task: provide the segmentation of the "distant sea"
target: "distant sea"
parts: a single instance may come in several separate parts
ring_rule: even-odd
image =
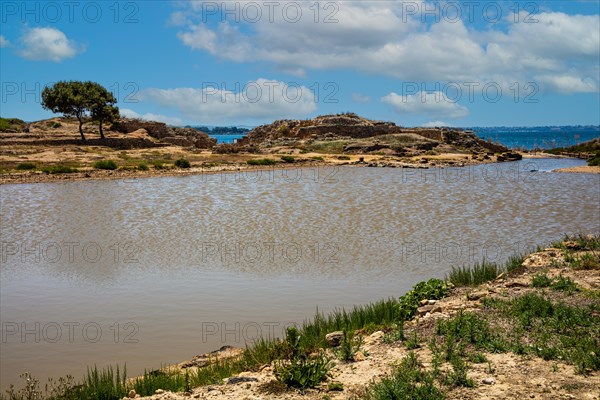
[[[469,128],[464,128],[472,131],[484,140],[490,140],[514,149],[548,149],[560,147],[567,147],[584,142],[588,141],[600,136],[600,127],[588,126],[565,126],[561,127],[529,127],[525,128],[487,127],[483,128],[479,127]]]
[[[596,138],[600,136],[600,127],[588,126],[583,127],[579,126],[564,126],[562,127],[528,127],[524,128],[506,127],[481,127],[463,128],[472,131],[484,140],[490,140],[514,149],[525,149],[529,150],[537,148],[542,149],[547,149],[559,147],[567,147]],[[217,139],[218,143],[233,143],[235,139],[243,138],[246,135],[238,134],[210,134],[210,136]]]
[[[216,138],[217,139],[217,143],[233,143],[235,139],[240,139],[247,135],[237,134],[209,134],[212,138]]]

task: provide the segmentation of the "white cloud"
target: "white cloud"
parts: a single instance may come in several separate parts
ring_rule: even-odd
[[[527,12],[515,15],[506,8],[503,22],[487,24],[483,27],[466,26],[465,21],[442,18],[436,22],[421,23],[422,14],[407,15],[402,2],[354,2],[322,2],[318,22],[314,22],[315,10],[312,2],[296,2],[302,9],[302,19],[295,23],[287,22],[281,5],[273,10],[273,19],[269,19],[269,9],[263,5],[262,18],[254,23],[244,23],[243,2],[238,16],[242,20],[238,24],[220,8],[214,17],[221,22],[216,26],[207,23],[203,2],[190,2],[186,11],[178,11],[174,17],[179,21],[188,21],[177,35],[183,44],[195,50],[203,51],[222,59],[238,62],[261,61],[271,63],[277,70],[294,71],[301,77],[310,69],[349,69],[394,77],[407,81],[472,82],[486,83],[493,79],[504,88],[516,82],[524,85],[540,76],[552,76],[552,79],[540,79],[539,83],[541,91],[558,91],[564,93],[588,92],[593,86],[598,91],[598,59],[600,55],[600,19],[598,15],[584,16],[545,11],[536,13],[534,23],[527,23]],[[333,15],[337,23],[323,23],[327,15]]]
[[[431,117],[438,117],[457,118],[466,117],[469,113],[468,109],[451,100],[442,92],[420,92],[413,95],[399,95],[393,92],[381,98],[381,101],[392,106],[395,111],[402,114],[416,114],[425,115]]]
[[[65,34],[59,30],[54,28],[34,28],[26,30],[21,39],[23,46],[19,53],[24,58],[32,60],[46,60],[58,62],[66,58],[73,58],[78,51],[76,44],[67,38]]]
[[[426,128],[443,127],[448,127],[452,125],[442,121],[431,121],[421,125],[421,126]]]
[[[582,93],[589,92],[598,92],[598,82],[590,78],[582,78],[578,76],[564,74],[566,75],[542,75],[535,78],[536,81],[541,83],[553,91],[565,94],[576,92]]]
[[[120,113],[123,117],[140,119],[150,121],[154,121],[163,122],[169,125],[173,125],[178,126],[183,125],[183,121],[179,118],[175,117],[171,117],[159,114],[149,113],[144,114],[140,114],[130,109],[120,108]]]
[[[351,97],[354,102],[359,103],[367,103],[371,102],[371,97],[357,93],[352,93]]]
[[[0,35],[0,48],[8,47],[10,44],[9,40],[7,39],[2,35]]]
[[[205,123],[227,123],[232,120],[253,120],[300,117],[315,112],[317,108],[315,94],[308,88],[304,86],[288,84],[279,81],[269,80],[261,78],[244,84],[239,84],[228,87],[214,87],[208,84],[202,88],[147,89],[140,92],[140,97],[144,100],[151,101],[163,107],[172,107],[190,120]]]

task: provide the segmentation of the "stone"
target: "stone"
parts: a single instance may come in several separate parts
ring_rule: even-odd
[[[162,389],[157,389],[155,392],[155,394],[163,394],[164,392],[164,390]]]
[[[421,300],[419,304],[421,305],[419,306],[424,306],[429,304],[429,301],[426,299],[422,300]]]
[[[428,313],[434,313],[441,312],[442,310],[441,306],[427,304],[429,305],[426,305],[418,308],[417,311],[418,315],[421,316],[425,315]]]
[[[489,378],[484,378],[482,381],[482,383],[489,385],[491,385],[495,384],[495,379],[492,377],[487,377]]]
[[[227,379],[227,384],[230,385],[241,383],[252,382],[257,382],[258,380],[257,378],[244,376],[234,376],[236,377],[231,377]]]
[[[428,300],[428,303],[429,305],[433,305],[437,303],[437,300]]]
[[[135,398],[136,396],[136,391],[132,389],[132,390],[129,391],[128,396],[130,398]]]
[[[355,362],[364,361],[366,358],[364,354],[364,353],[359,351],[359,352],[356,353],[353,358]]]
[[[330,347],[335,347],[339,346],[344,337],[344,332],[340,331],[336,331],[330,333],[325,336],[325,338],[327,342]]]
[[[477,291],[467,294],[467,299],[473,301],[478,300],[488,295],[488,292],[486,291]]]

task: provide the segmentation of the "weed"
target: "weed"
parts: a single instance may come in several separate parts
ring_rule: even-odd
[[[533,277],[532,282],[532,286],[538,288],[550,287],[552,283],[552,279],[545,273],[538,273]]]
[[[433,374],[424,370],[420,364],[417,357],[414,352],[410,352],[401,362],[399,366],[395,369],[392,376],[384,378],[379,382],[368,388],[365,397],[368,400],[382,400],[386,399],[405,400],[422,400],[445,399],[444,393],[435,386]]]

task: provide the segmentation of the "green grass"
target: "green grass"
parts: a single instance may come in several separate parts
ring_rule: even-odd
[[[501,269],[495,263],[491,263],[484,260],[480,263],[476,263],[473,267],[466,266],[458,267],[453,267],[446,279],[456,286],[473,286],[493,280],[501,273]]]
[[[51,174],[72,173],[78,172],[76,168],[75,168],[63,165],[56,165],[52,166],[48,166],[41,169],[44,173]]]
[[[247,164],[250,165],[273,165],[277,164],[277,161],[272,159],[265,158],[263,159],[255,159],[247,160]]]
[[[94,163],[93,166],[95,169],[108,170],[115,170],[119,167],[118,166],[115,161],[111,160],[101,160]]]
[[[445,394],[435,385],[433,373],[426,371],[414,353],[410,352],[400,363],[394,370],[392,376],[383,378],[380,382],[374,384],[369,387],[366,392],[365,399],[370,400],[440,400],[445,398]]]
[[[34,170],[36,169],[36,165],[34,163],[26,162],[25,163],[21,163],[17,165],[16,169],[19,170]]]

